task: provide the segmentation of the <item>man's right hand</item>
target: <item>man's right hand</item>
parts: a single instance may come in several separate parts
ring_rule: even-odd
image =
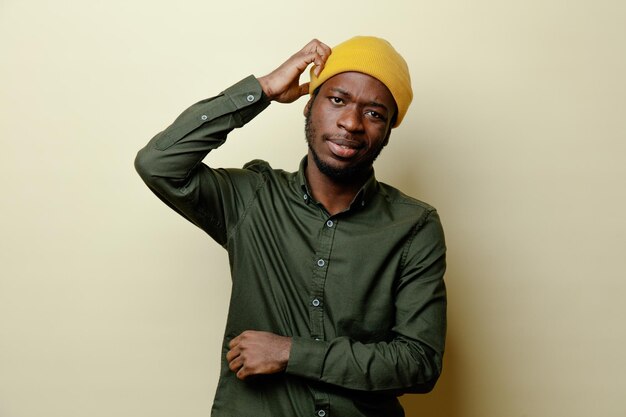
[[[314,74],[317,76],[323,70],[326,61],[331,53],[331,48],[316,39],[314,39],[280,66],[269,74],[263,77],[257,78],[264,92],[271,100],[283,103],[289,103],[293,102],[302,96],[308,93],[309,84],[308,82],[301,85],[299,79],[301,74],[305,71],[309,64],[314,63]]]

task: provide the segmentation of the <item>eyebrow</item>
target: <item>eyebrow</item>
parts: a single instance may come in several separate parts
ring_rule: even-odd
[[[351,94],[349,92],[338,87],[331,87],[330,90],[348,97],[351,97]],[[382,108],[386,110],[387,111],[389,111],[388,107],[385,105],[381,103],[374,101],[372,101],[366,104],[370,106]]]

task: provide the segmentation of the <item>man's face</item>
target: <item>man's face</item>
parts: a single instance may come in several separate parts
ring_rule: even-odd
[[[338,182],[348,182],[363,176],[369,172],[374,161],[388,141],[396,108],[394,99],[387,87],[378,80],[368,75],[356,72],[346,72],[333,76],[321,85],[317,96],[311,98],[305,108],[306,124],[306,137],[310,153],[318,170],[330,178]]]

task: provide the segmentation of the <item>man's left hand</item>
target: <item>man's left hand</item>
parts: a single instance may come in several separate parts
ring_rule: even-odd
[[[286,369],[289,358],[291,346],[291,338],[267,332],[247,330],[231,340],[229,344],[229,350],[226,355],[230,370],[236,373],[237,378],[243,380],[250,376],[257,375],[279,373]]]

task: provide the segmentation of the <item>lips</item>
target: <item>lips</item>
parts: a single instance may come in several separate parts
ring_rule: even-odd
[[[336,156],[343,159],[347,159],[352,157],[357,154],[362,145],[354,141],[346,139],[340,138],[333,138],[331,139],[327,139],[326,142],[331,152]]]

